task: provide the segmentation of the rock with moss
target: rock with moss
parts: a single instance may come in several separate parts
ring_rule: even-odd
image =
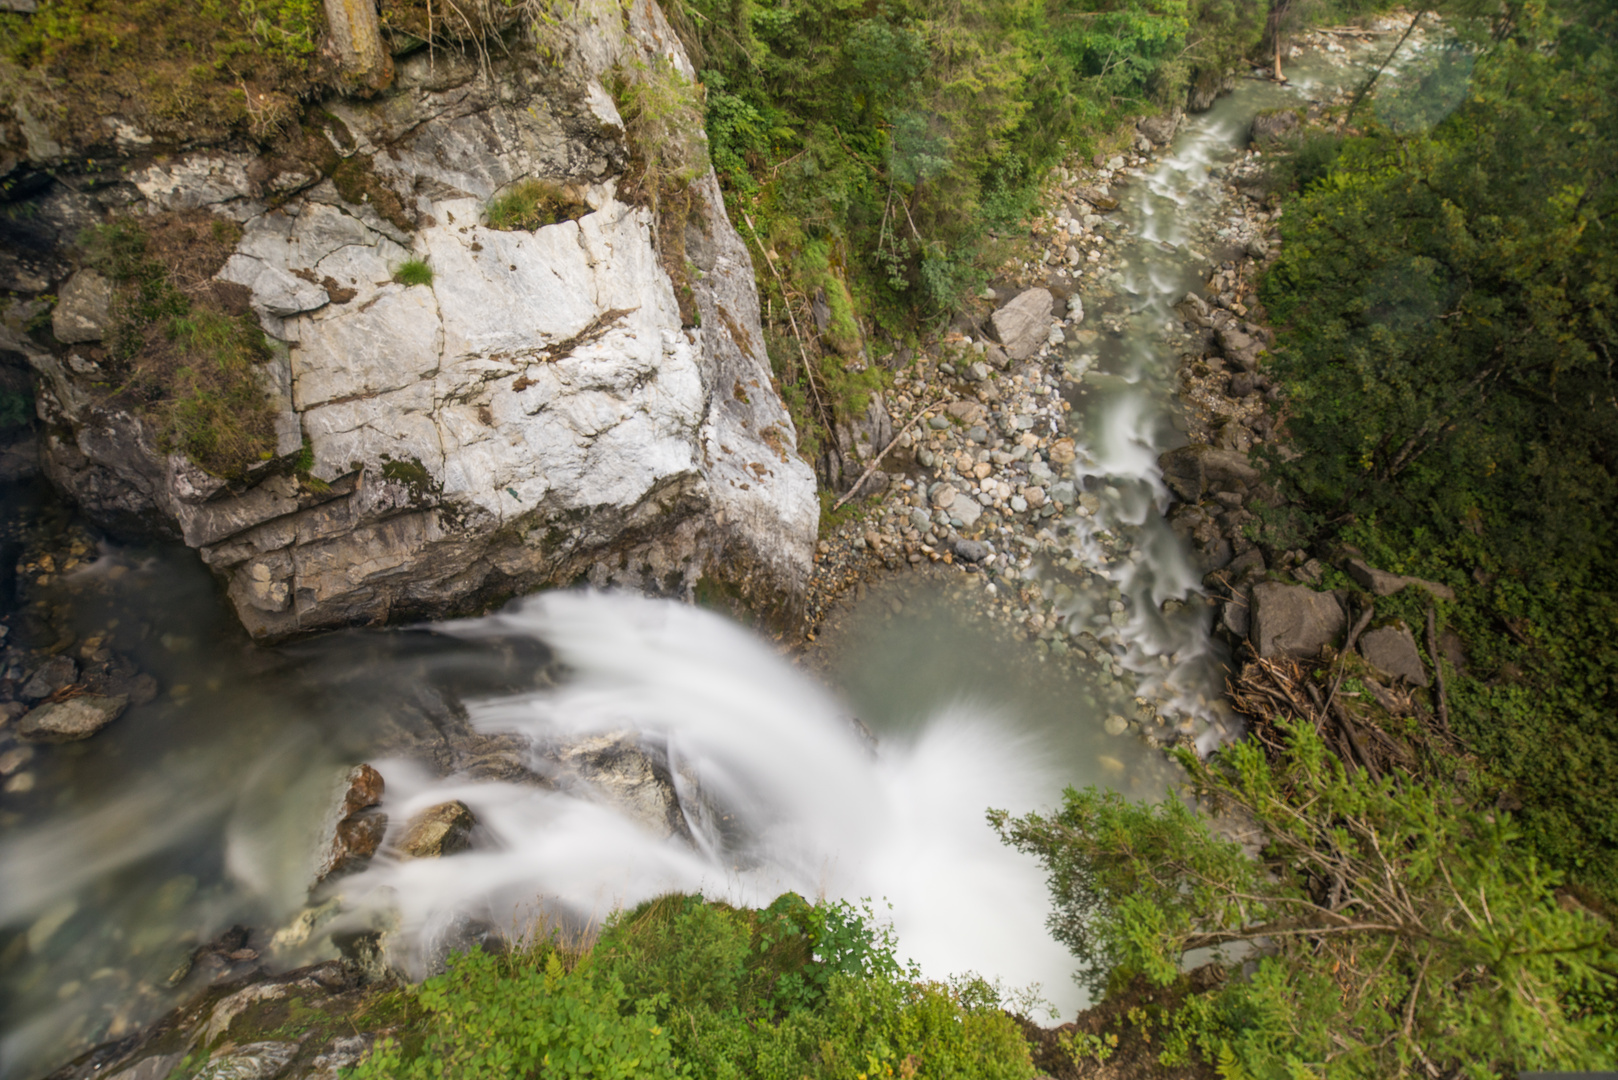
[[[304,110],[286,110],[252,141],[222,134],[168,144],[141,106],[94,122],[131,132],[113,163],[61,152],[21,208],[55,208],[71,185],[79,228],[51,231],[34,292],[55,288],[98,257],[79,245],[87,223],[115,238],[145,230],[142,250],[99,255],[114,290],[102,352],[72,351],[93,330],[70,309],[54,342],[31,337],[46,475],[97,519],[122,531],[173,536],[194,547],[221,578],[247,630],[269,640],[329,627],[467,613],[547,585],[583,579],[665,595],[688,595],[703,574],[724,578],[757,607],[791,607],[807,582],[818,515],[812,472],[796,453],[797,433],[771,381],[750,257],[728,220],[706,157],[636,144],[667,128],[701,151],[700,109],[675,107],[694,93],[694,73],[655,3],[621,9],[600,2],[536,30],[513,18],[458,30],[429,50],[383,11],[380,32],[392,55],[327,80],[309,67]],[[635,94],[635,80],[657,77],[659,94]]]

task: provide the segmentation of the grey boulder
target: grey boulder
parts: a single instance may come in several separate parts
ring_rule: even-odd
[[[1414,686],[1427,687],[1430,681],[1411,631],[1402,624],[1382,627],[1368,631],[1358,641],[1358,650],[1367,663],[1385,675],[1402,679]]]
[[[1053,296],[1045,288],[1032,288],[1024,291],[993,313],[991,320],[995,333],[1011,360],[1024,360],[1034,354],[1048,339],[1053,317]]]
[[[1259,657],[1267,659],[1302,659],[1315,657],[1344,631],[1345,615],[1333,594],[1316,592],[1304,586],[1265,581],[1253,587],[1250,620],[1250,642]]]
[[[111,304],[113,297],[113,285],[108,279],[94,270],[84,269],[78,272],[64,285],[52,314],[52,331],[57,339],[67,345],[100,341],[111,328]]]
[[[1452,589],[1442,584],[1411,576],[1394,574],[1371,567],[1364,560],[1355,558],[1348,561],[1344,567],[1347,574],[1360,585],[1376,596],[1390,596],[1410,586],[1421,588],[1436,598],[1454,602],[1456,596]]]

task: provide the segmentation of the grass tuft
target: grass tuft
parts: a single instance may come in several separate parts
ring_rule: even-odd
[[[433,272],[426,260],[420,258],[412,257],[399,264],[393,271],[393,281],[406,286],[425,285],[431,285],[433,280]]]
[[[485,209],[485,223],[489,228],[510,231],[530,231],[563,221],[574,220],[590,212],[590,208],[572,198],[561,188],[547,181],[532,179],[523,181],[489,201]]]

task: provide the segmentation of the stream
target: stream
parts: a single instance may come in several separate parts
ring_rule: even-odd
[[[1170,498],[1156,459],[1186,439],[1175,423],[1177,303],[1231,247],[1227,190],[1220,181],[1259,109],[1297,104],[1346,79],[1343,58],[1314,54],[1291,64],[1289,86],[1245,79],[1209,112],[1188,118],[1169,149],[1116,192],[1123,204],[1108,234],[1121,248],[1108,299],[1086,302],[1094,335],[1067,386],[1076,483],[1100,499],[1095,512],[1069,518],[1009,573],[1055,585],[1070,625],[1086,627],[1111,650],[1109,687],[1074,688],[941,604],[912,604],[820,684],[749,632],[701,608],[587,591],[545,594],[483,618],[430,627],[349,631],[270,650],[249,642],[193,553],[172,545],[121,546],[97,537],[36,484],[0,490],[7,567],[42,544],[81,553],[1,595],[10,622],[46,612],[74,636],[129,656],[161,691],[88,742],[37,747],[0,797],[0,1080],[40,1075],[90,1045],[132,1033],[197,988],[196,949],[237,925],[254,929],[239,952],[279,969],[335,955],[331,932],[385,929],[391,961],[420,973],[480,933],[596,925],[615,908],[676,889],[742,904],[765,904],[783,891],[869,903],[929,977],[973,971],[999,980],[1007,995],[1033,988],[1067,1017],[1084,1004],[1066,950],[1047,936],[1044,873],[1000,842],[983,817],[989,806],[1020,813],[1054,806],[1064,785],[1096,784],[1157,798],[1177,781],[1158,744],[1181,734],[1207,748],[1240,733],[1221,701],[1226,657],[1189,553],[1163,520]],[[459,799],[477,818],[471,850],[443,859],[378,858],[312,900],[309,892],[346,768],[364,760],[385,777],[390,844],[418,810]],[[1173,730],[1150,740],[1107,730],[1107,718],[1128,699],[1150,700]],[[578,748],[627,747],[618,765],[577,769]]]

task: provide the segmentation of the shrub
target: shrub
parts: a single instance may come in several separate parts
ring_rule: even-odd
[[[485,209],[485,223],[489,228],[516,231],[530,231],[562,221],[574,220],[589,212],[589,207],[571,198],[557,185],[542,180],[530,179],[521,182],[490,200]]]
[[[393,271],[393,281],[408,287],[418,285],[431,286],[433,279],[433,272],[426,260],[412,256],[399,264]]]
[[[1155,806],[1131,804],[1114,792],[1069,790],[1055,815],[990,815],[1006,841],[1039,857],[1051,871],[1054,935],[1076,951],[1086,983],[1116,987],[1139,975],[1162,987],[1176,982],[1188,952],[1243,943],[1265,950],[1254,977],[1190,999],[1176,1019],[1167,1064],[1199,1055],[1211,1064],[1225,1056],[1253,1076],[1387,1077],[1430,1064],[1440,1074],[1491,1076],[1520,1069],[1597,1067],[1618,1052],[1611,1007],[1618,990],[1618,960],[1603,925],[1583,910],[1565,910],[1557,900],[1559,877],[1524,850],[1508,818],[1476,809],[1448,784],[1347,772],[1310,723],[1277,721],[1288,742],[1273,764],[1254,742],[1235,744],[1205,764],[1187,749],[1177,755],[1207,798],[1257,828],[1261,859],[1253,860],[1175,797]]]

